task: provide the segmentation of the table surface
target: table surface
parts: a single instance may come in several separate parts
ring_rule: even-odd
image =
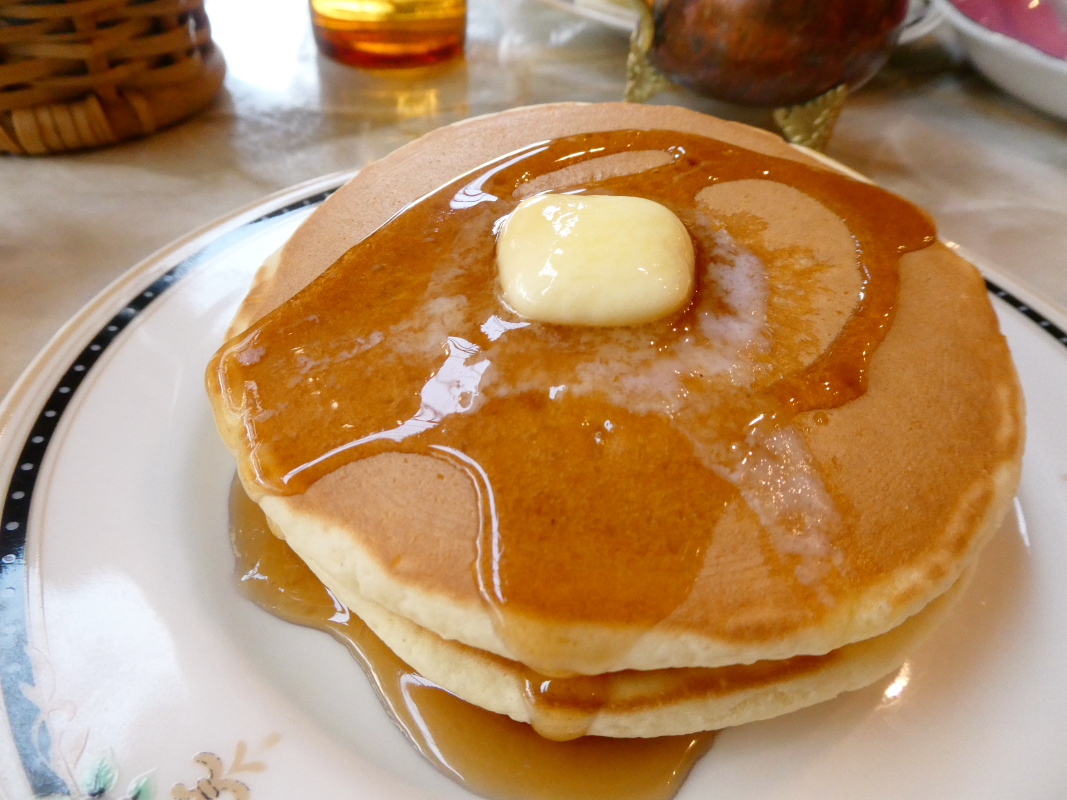
[[[441,67],[418,71],[365,73],[329,61],[316,54],[304,3],[283,1],[207,0],[214,36],[229,62],[225,88],[207,112],[152,137],[103,150],[48,158],[0,157],[0,396],[65,320],[118,275],[172,239],[271,192],[320,175],[360,167],[431,129],[465,117],[522,105],[561,100],[600,101],[621,99],[628,45],[625,35],[535,0],[470,0],[466,57]],[[849,100],[827,153],[931,211],[943,238],[959,243],[1059,307],[1067,309],[1067,124],[1036,112],[992,87],[962,62],[945,31],[900,50],[878,76]],[[737,115],[737,111],[681,91],[658,96],[654,101]]]

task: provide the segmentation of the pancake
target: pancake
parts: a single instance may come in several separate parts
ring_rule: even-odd
[[[626,738],[668,736],[720,729],[771,718],[832,699],[842,693],[865,687],[900,668],[908,656],[947,616],[967,586],[974,569],[967,570],[951,588],[905,622],[885,634],[833,650],[827,654],[720,667],[622,671],[593,676],[549,680],[516,662],[440,637],[342,586],[336,594],[392,651],[419,674],[469,703],[531,725],[546,738],[565,741],[584,735]]]
[[[515,716],[516,676],[524,669],[552,676],[721,668],[822,656],[839,666],[776,679],[760,690],[774,701],[696,698],[603,723],[617,735],[654,735],[765,718],[869,682],[892,670],[937,611],[919,614],[957,582],[1001,521],[1017,486],[1022,443],[1022,401],[1013,367],[977,270],[931,239],[932,227],[921,212],[886,193],[831,174],[817,161],[766,133],[678,108],[569,104],[511,111],[438,130],[370,166],[326,202],[260,271],[207,375],[219,429],[238,460],[241,481],[294,550],[389,643],[430,642],[404,652],[460,695]],[[701,248],[703,291],[682,317],[658,324],[591,334],[524,322],[499,305],[481,257],[500,209],[534,192],[584,185],[595,191],[641,190],[671,169],[679,181],[706,169],[709,179],[676,208]],[[543,141],[572,153],[526,175],[500,197],[487,190],[535,156]],[[442,198],[467,221],[448,229],[448,216],[417,216]],[[507,687],[483,697],[477,686]],[[595,159],[600,145],[619,152]],[[404,302],[411,314],[389,317]]]

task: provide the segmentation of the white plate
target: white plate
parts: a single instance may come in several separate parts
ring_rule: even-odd
[[[5,725],[0,743],[0,795],[22,798],[51,793],[109,797],[209,797],[290,800],[294,798],[467,798],[468,794],[423,761],[389,720],[356,663],[327,635],[279,622],[237,595],[231,584],[225,500],[234,465],[217,437],[203,389],[202,372],[255,268],[342,178],[335,176],[288,191],[195,233],[135,267],[69,323],[35,361],[0,408],[0,477],[5,493],[0,580],[0,677]],[[1030,431],[1017,520],[1011,520],[991,544],[965,600],[932,643],[915,653],[900,673],[864,690],[792,715],[723,732],[681,791],[680,798],[751,799],[1047,798],[1067,796],[1067,645],[1062,632],[1067,613],[1067,424],[1067,321],[989,269],[988,278],[1014,294],[994,301],[1017,361],[1028,402]]]

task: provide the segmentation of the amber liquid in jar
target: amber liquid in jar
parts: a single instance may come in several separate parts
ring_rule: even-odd
[[[331,59],[362,68],[395,68],[427,66],[453,58],[462,52],[465,38],[466,0],[309,0],[315,38],[321,52]]]

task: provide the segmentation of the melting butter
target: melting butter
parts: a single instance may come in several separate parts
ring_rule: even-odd
[[[684,225],[674,213],[659,203],[639,197],[547,194],[525,199],[504,222],[497,244],[497,262],[504,300],[516,312],[534,320],[559,324],[597,326],[623,326],[643,324],[666,316],[688,304],[693,292],[695,268],[693,243]]]

